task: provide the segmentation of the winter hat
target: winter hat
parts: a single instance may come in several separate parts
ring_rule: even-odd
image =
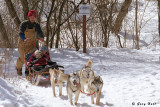
[[[40,46],[40,50],[44,50],[44,51],[48,52],[48,48],[46,46],[42,46],[41,48]]]
[[[28,13],[28,17],[32,16],[36,17],[36,11],[34,10],[30,10]]]
[[[36,50],[34,53],[35,55],[39,55],[38,54],[42,55],[42,52],[40,50]]]

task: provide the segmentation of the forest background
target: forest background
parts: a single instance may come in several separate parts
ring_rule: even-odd
[[[28,18],[27,14],[29,10],[33,9],[37,11],[37,22],[40,24],[45,35],[47,46],[50,48],[75,48],[76,51],[83,47],[83,43],[82,28],[83,24],[82,17],[79,13],[79,4],[90,4],[90,14],[87,18],[87,47],[104,47],[108,48],[112,47],[123,48],[128,48],[139,49],[142,47],[147,47],[159,45],[159,41],[160,35],[159,37],[160,29],[159,30],[160,23],[160,13],[159,15],[160,7],[160,0],[0,0],[0,37],[1,39],[0,44],[0,48],[17,48],[18,39],[19,35],[19,29],[20,23]],[[144,28],[151,25],[147,24],[155,19],[158,19],[156,24],[150,26],[157,27],[155,31],[150,31],[149,34],[143,32]],[[152,13],[146,13],[147,9]],[[151,6],[155,8],[150,8]],[[149,36],[149,40],[147,39]]]

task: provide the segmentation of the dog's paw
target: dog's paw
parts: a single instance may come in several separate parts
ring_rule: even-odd
[[[77,105],[77,102],[75,102],[75,105]]]
[[[98,101],[98,104],[96,101],[96,105],[100,105]]]
[[[72,104],[74,103],[70,102],[71,105],[74,105]]]

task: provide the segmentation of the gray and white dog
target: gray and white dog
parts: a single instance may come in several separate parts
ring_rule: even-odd
[[[85,92],[84,87],[84,86],[88,84],[88,80],[92,77],[94,76],[94,72],[92,68],[92,61],[90,60],[88,60],[87,64],[78,72],[80,77],[81,89],[81,91]]]
[[[101,93],[103,85],[103,81],[101,77],[99,76],[95,76],[91,78],[90,78],[88,82],[88,91],[90,92],[91,96],[91,103],[94,104],[94,92],[96,95],[96,105],[99,105],[100,101]]]
[[[72,72],[72,74],[70,74],[67,82],[67,86],[66,87],[69,100],[71,105],[73,105],[72,99],[72,95],[75,94],[75,105],[77,105],[77,103],[79,96],[81,87],[79,75],[76,73]]]

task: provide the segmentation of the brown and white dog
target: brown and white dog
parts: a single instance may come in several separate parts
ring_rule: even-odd
[[[68,76],[70,76],[68,74],[64,74],[64,71],[56,69],[51,69],[49,70],[50,76],[50,80],[53,91],[53,96],[56,97],[55,90],[55,86],[58,85],[59,85],[59,96],[62,96],[62,92],[63,82],[64,82],[68,80]]]
[[[81,87],[80,83],[80,79],[78,74],[73,72],[74,73],[70,74],[67,82],[67,86],[66,87],[69,100],[71,105],[73,105],[72,98],[73,94],[75,94],[75,105],[77,105],[77,103],[79,96]]]
[[[91,96],[91,103],[94,104],[94,92],[96,95],[96,105],[99,105],[100,101],[101,93],[103,85],[103,81],[101,77],[99,76],[93,76],[93,77],[89,79],[88,84],[88,91],[90,92]]]
[[[85,92],[84,87],[84,86],[88,84],[88,80],[92,77],[94,76],[94,71],[92,69],[92,61],[90,60],[88,60],[87,64],[78,72],[80,76],[81,90],[81,91]]]

